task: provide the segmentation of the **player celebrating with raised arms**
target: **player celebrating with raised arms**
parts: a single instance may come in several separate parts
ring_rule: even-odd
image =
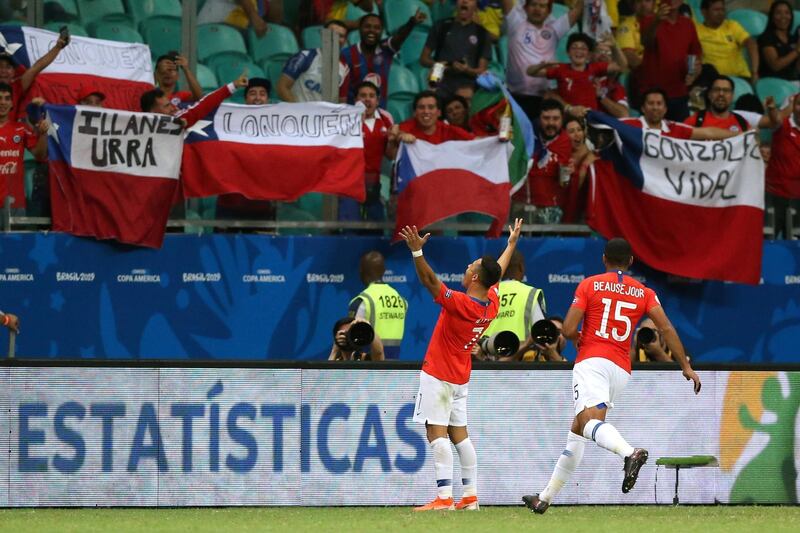
[[[432,449],[438,494],[433,502],[414,509],[420,511],[465,509],[478,510],[477,485],[477,455],[467,433],[467,401],[468,385],[471,369],[471,349],[496,315],[499,307],[497,286],[510,261],[521,232],[522,219],[516,219],[505,249],[498,260],[487,254],[468,265],[462,282],[465,292],[460,292],[447,288],[438,278],[424,258],[422,248],[430,237],[430,233],[420,236],[416,226],[407,226],[399,231],[412,253],[418,278],[442,308],[424,358],[413,421],[426,424],[427,437]],[[452,498],[453,456],[450,441],[456,446],[461,466],[463,493],[461,501],[455,506]]]
[[[539,514],[543,514],[581,462],[586,440],[592,440],[603,448],[619,455],[624,461],[623,493],[628,493],[634,486],[640,469],[647,461],[648,453],[645,449],[632,447],[621,435],[615,427],[605,421],[607,409],[612,407],[630,378],[631,367],[630,350],[633,328],[645,313],[653,320],[682,369],[684,378],[693,381],[695,394],[700,392],[701,382],[687,360],[679,337],[665,313],[654,291],[624,273],[633,262],[631,247],[625,239],[613,238],[606,244],[603,257],[606,273],[585,278],[578,286],[571,306],[563,323],[562,334],[569,339],[578,341],[579,351],[573,370],[573,390],[575,415],[565,449],[559,457],[549,483],[541,494],[528,495],[522,498],[528,508]],[[577,330],[582,321],[582,331]]]

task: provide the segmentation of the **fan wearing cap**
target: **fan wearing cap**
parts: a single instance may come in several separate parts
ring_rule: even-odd
[[[79,105],[94,107],[104,107],[104,102],[106,98],[105,94],[95,86],[90,85],[83,88],[81,90],[78,97],[78,101]]]
[[[223,220],[239,219],[256,220],[275,220],[275,203],[271,201],[250,199],[237,193],[218,195],[217,203],[216,218]],[[269,80],[264,78],[251,78],[248,83],[245,94],[245,105],[265,105],[269,103],[271,84]]]
[[[176,106],[193,102],[199,100],[203,95],[202,88],[194,75],[188,67],[188,60],[183,56],[174,51],[157,58],[155,70],[155,76],[156,86],[162,90],[170,101]],[[190,91],[178,91],[179,68],[183,70]]]
[[[60,36],[53,47],[33,64],[30,68],[26,68],[16,62],[12,55],[6,52],[0,53],[0,83],[8,84],[12,88],[13,100],[9,116],[11,120],[16,120],[22,112],[21,104],[30,88],[33,84],[37,75],[54,61],[58,56],[61,50],[69,44],[69,36]]]

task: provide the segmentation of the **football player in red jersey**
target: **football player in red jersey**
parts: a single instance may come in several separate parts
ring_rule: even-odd
[[[645,313],[652,319],[681,367],[685,378],[693,381],[695,394],[699,393],[701,386],[700,378],[691,368],[678,335],[665,313],[654,291],[628,275],[624,274],[633,262],[631,247],[624,239],[614,238],[607,243],[603,257],[606,273],[585,278],[579,285],[572,304],[564,321],[562,332],[569,339],[578,341],[579,351],[573,370],[573,391],[575,415],[565,448],[558,460],[549,483],[542,493],[522,497],[526,506],[536,513],[544,513],[556,495],[566,483],[581,461],[585,444],[589,440],[620,456],[624,462],[623,494],[629,492],[635,484],[640,468],[647,462],[648,450],[631,447],[614,427],[605,421],[606,414],[629,380],[631,371],[630,348],[634,327]]]
[[[422,248],[430,237],[430,233],[420,236],[415,226],[407,226],[399,232],[411,251],[419,279],[442,308],[427,350],[420,375],[420,384],[413,421],[426,424],[427,437],[432,449],[438,492],[437,499],[414,510],[421,511],[465,509],[477,511],[477,455],[467,433],[467,396],[471,365],[471,349],[496,315],[499,308],[497,286],[510,261],[521,232],[522,219],[516,219],[509,236],[507,246],[498,260],[487,254],[468,265],[462,283],[465,293],[449,289],[440,281],[423,256]],[[461,501],[455,506],[452,497],[453,458],[451,442],[456,446],[461,466],[463,492]]]

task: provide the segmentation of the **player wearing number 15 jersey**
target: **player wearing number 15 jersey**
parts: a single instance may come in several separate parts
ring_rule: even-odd
[[[645,313],[653,320],[682,369],[684,377],[693,381],[695,394],[699,393],[701,385],[700,380],[687,361],[681,341],[662,308],[655,292],[624,273],[633,262],[630,245],[624,239],[614,238],[607,243],[603,257],[606,273],[584,279],[577,288],[573,302],[564,321],[562,331],[565,337],[578,341],[579,351],[573,370],[573,394],[575,415],[565,448],[558,460],[548,485],[541,493],[522,497],[525,504],[535,513],[543,514],[581,462],[585,444],[590,440],[621,457],[624,462],[623,494],[629,492],[634,486],[640,469],[647,461],[648,453],[645,449],[635,448],[628,444],[615,427],[605,421],[607,410],[612,407],[629,380],[631,371],[630,352],[631,338],[634,327]]]
[[[462,509],[478,510],[477,485],[477,457],[467,431],[467,398],[472,348],[495,317],[499,306],[497,285],[506,269],[520,235],[522,220],[517,219],[509,237],[507,247],[497,261],[489,254],[468,264],[462,284],[466,292],[453,291],[441,283],[423,256],[422,249],[431,234],[420,237],[416,227],[406,227],[399,231],[412,253],[418,278],[442,308],[427,350],[420,375],[420,383],[413,421],[426,424],[426,434],[432,450],[438,493],[435,501],[414,510],[423,511]],[[461,501],[455,506],[452,498],[453,458],[451,440],[458,452],[461,468],[463,492]]]

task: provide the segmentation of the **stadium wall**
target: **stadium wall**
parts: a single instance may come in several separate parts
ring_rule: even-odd
[[[400,358],[420,361],[440,310],[417,280],[407,249],[402,245],[390,246],[386,239],[363,237],[273,237],[258,235],[168,236],[161,250],[139,249],[56,234],[14,234],[0,235],[0,308],[21,315],[23,334],[17,338],[17,357],[74,359],[243,360],[318,360],[328,357],[333,322],[345,314],[349,300],[363,288],[358,278],[358,260],[364,252],[377,248],[387,256],[387,279],[410,303]],[[635,265],[634,273],[655,289],[696,362],[781,363],[800,362],[800,289],[800,240],[765,243],[762,285],[752,286],[678,279]],[[523,238],[518,246],[526,258],[528,282],[544,289],[550,313],[564,314],[580,279],[600,271],[603,240],[584,238]],[[426,248],[426,257],[448,285],[459,287],[466,265],[484,252],[499,254],[506,241],[472,237],[454,238],[436,237]]]
[[[8,451],[0,454],[0,506],[401,505],[419,504],[434,497],[432,457],[421,426],[411,422],[419,372],[410,370],[186,368],[127,368],[23,367],[0,367],[0,449]],[[621,494],[622,466],[620,459],[590,443],[578,472],[557,501],[566,504],[638,504],[671,503],[675,473],[654,467],[657,457],[705,454],[717,456],[721,467],[681,471],[680,499],[685,503],[796,503],[800,396],[800,372],[701,372],[704,388],[698,397],[677,371],[636,371],[625,393],[608,417],[633,445],[649,448],[651,458],[632,493]],[[479,456],[479,494],[484,504],[518,504],[522,495],[543,488],[563,447],[572,415],[571,378],[569,370],[481,370],[474,372],[469,397],[470,432]],[[455,492],[461,493],[456,472]]]

